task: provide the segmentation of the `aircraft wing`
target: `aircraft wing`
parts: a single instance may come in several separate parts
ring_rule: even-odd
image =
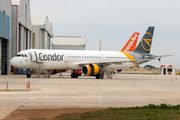
[[[114,61],[100,62],[90,62],[92,63],[88,62],[78,62],[77,64],[80,66],[82,66],[93,63],[100,65],[104,65],[107,66],[113,64],[121,64],[129,62],[134,63],[140,64],[141,63],[147,62],[153,59],[158,58],[160,59],[158,59],[160,62],[161,57],[173,56],[171,55],[164,55],[160,56],[149,56],[144,58],[146,59],[136,60],[132,60],[118,61]]]
[[[106,65],[107,66],[113,64],[121,64],[129,62],[134,63],[141,63],[146,62],[152,60],[150,59],[143,59],[141,60],[133,60],[119,61],[115,61],[101,62],[93,62],[89,63],[89,62],[78,63],[79,66],[81,66],[93,63],[100,65]]]

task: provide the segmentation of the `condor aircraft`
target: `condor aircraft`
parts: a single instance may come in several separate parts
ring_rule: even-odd
[[[85,51],[79,50],[52,50],[36,49],[24,50],[20,52],[16,55],[10,61],[11,65],[18,68],[31,69],[37,69],[37,68],[40,64],[44,65],[46,69],[58,69],[73,70],[73,71],[77,70],[81,70],[84,75],[90,76],[94,76],[98,79],[103,78],[104,76],[104,71],[108,70],[117,69],[117,70],[125,68],[133,67],[138,65],[149,61],[159,57],[160,58],[164,56],[157,56],[150,54],[151,46],[153,35],[154,27],[149,27],[143,37],[136,49],[132,52],[114,51],[91,51],[83,50]],[[71,73],[71,78],[78,78],[78,73],[74,72]]]
[[[139,36],[139,32],[134,32],[133,34],[122,49],[121,51],[132,52],[136,47],[137,41]],[[59,73],[66,72],[66,70],[55,69],[51,69],[50,71],[50,75]],[[82,72],[81,70],[76,70],[72,72],[75,72],[73,73],[77,75],[78,73],[78,76],[81,76]],[[101,50],[101,42],[100,44],[100,52]],[[122,71],[120,70],[119,70],[117,71]]]

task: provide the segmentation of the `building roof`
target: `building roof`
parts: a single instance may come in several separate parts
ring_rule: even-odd
[[[52,23],[49,23],[49,19],[47,15],[46,17],[31,17],[32,25],[34,27],[39,27],[45,29],[52,37],[53,35],[53,27]]]
[[[21,0],[12,0],[12,5],[18,5],[19,7]]]
[[[85,46],[85,38],[83,38],[80,36],[57,36],[53,38],[52,45],[67,46]]]
[[[12,4],[11,2],[11,5],[16,5],[20,6],[21,5],[21,1],[23,0],[11,0]],[[28,1],[29,3],[29,0]]]
[[[32,25],[44,26],[45,25],[46,17],[31,17]]]

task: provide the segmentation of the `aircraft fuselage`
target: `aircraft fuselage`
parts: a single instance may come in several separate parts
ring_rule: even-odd
[[[11,59],[11,65],[15,66],[13,67],[28,69],[37,69],[37,64],[42,62],[45,65],[46,69],[63,69],[80,70],[82,67],[78,64],[81,63],[81,64],[84,63],[84,64],[95,63],[104,62],[104,64],[105,68],[103,69],[121,69],[136,66],[137,64],[131,62],[127,62],[119,64],[112,64],[114,63],[105,64],[107,62],[123,61],[138,60],[143,59],[143,58],[140,54],[131,52],[131,53],[116,51],[90,51],[70,50],[47,50],[29,49],[31,50],[26,50],[19,52],[16,56]]]

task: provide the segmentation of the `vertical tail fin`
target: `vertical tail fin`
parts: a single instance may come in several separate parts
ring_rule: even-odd
[[[134,50],[136,47],[137,41],[139,36],[139,32],[134,32],[133,34],[125,45],[122,49],[121,51],[124,51],[129,52],[134,51]]]
[[[135,48],[134,52],[141,53],[150,53],[152,40],[153,38],[154,27],[152,26],[153,27],[149,27],[144,35],[136,49]]]

